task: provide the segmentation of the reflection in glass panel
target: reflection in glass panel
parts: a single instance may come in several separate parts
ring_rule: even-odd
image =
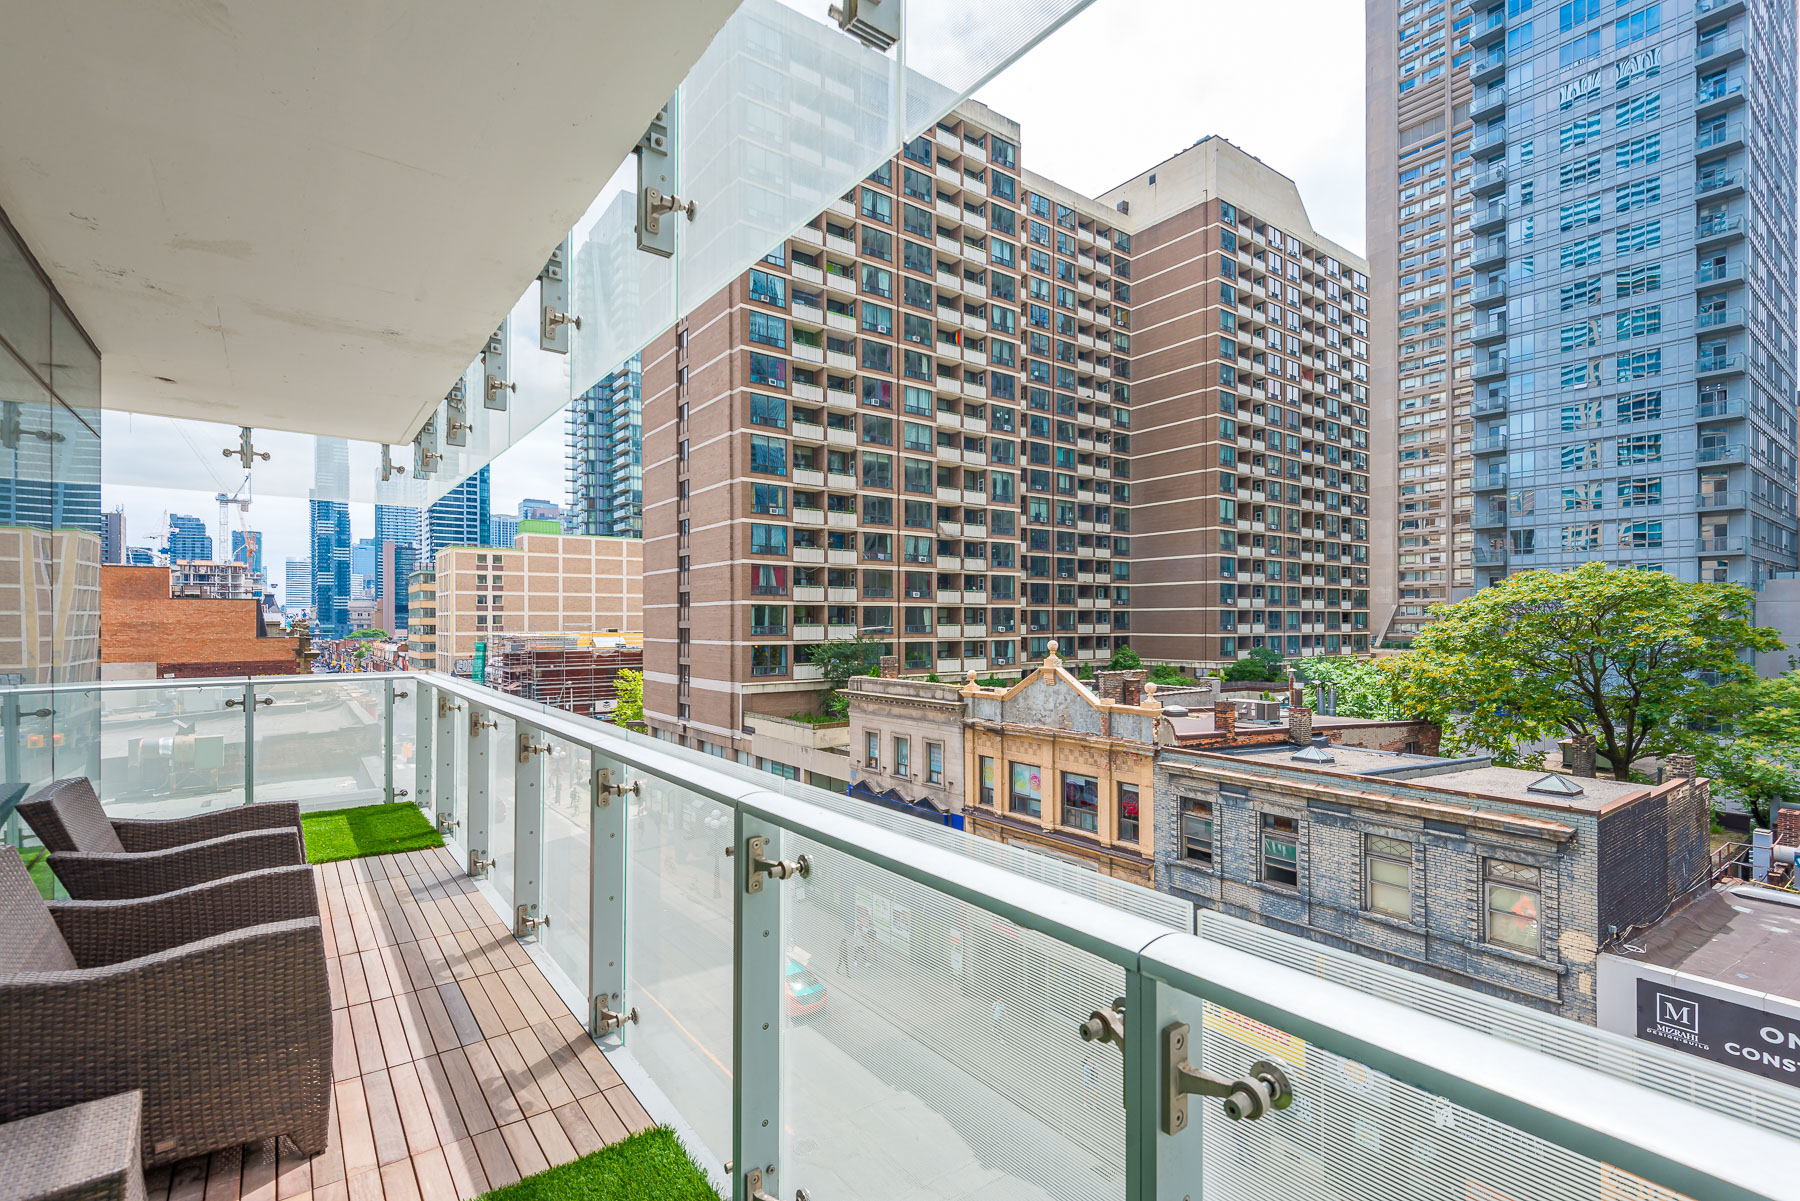
[[[1124,994],[1123,969],[917,884],[791,836],[781,854],[810,853],[812,876],[785,892],[783,1101],[792,1167],[786,1183],[820,1196],[867,1199],[944,1195],[944,1181],[955,1180],[954,1195],[1022,1199],[1123,1197],[1125,1186],[1122,1058],[1114,1047],[1083,1042],[1073,1032],[1092,1010]]]
[[[266,678],[257,682],[252,757],[256,801],[298,801],[303,812],[382,803],[386,800],[385,723],[385,685],[380,681],[356,683],[353,676],[305,676],[292,683]]]
[[[542,836],[542,912],[554,919],[538,933],[540,944],[582,995],[587,991],[591,920],[589,892],[592,815],[592,752],[555,740],[544,764]]]
[[[642,796],[628,798],[627,933],[627,1007],[638,1007],[643,1020],[625,1029],[626,1046],[721,1163],[732,1158],[730,1065],[733,1057],[733,926],[732,863],[723,855],[733,836],[733,815],[728,808],[665,782],[633,774],[642,784]]]

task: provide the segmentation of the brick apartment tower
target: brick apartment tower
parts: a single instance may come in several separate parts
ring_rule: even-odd
[[[1262,539],[1264,472],[1273,461],[1296,488],[1292,550],[1294,634],[1313,646],[1351,649],[1350,590],[1338,587],[1358,553],[1366,590],[1366,530],[1350,509],[1368,498],[1349,484],[1355,413],[1367,402],[1349,364],[1353,300],[1326,293],[1362,284],[1361,265],[1312,236],[1290,182],[1212,139],[1187,154],[1213,160],[1227,149],[1257,183],[1236,211],[1244,250],[1225,267],[1216,254],[1191,267],[1168,255],[1187,292],[1144,274],[1143,218],[1021,171],[1018,125],[969,101],[643,351],[645,709],[652,731],[721,753],[764,758],[751,718],[814,710],[820,685],[809,648],[864,631],[909,674],[1017,674],[1058,642],[1066,661],[1101,665],[1127,641],[1149,657],[1219,666],[1272,634],[1246,630],[1247,614],[1262,614],[1263,547],[1242,561],[1243,591],[1221,592],[1219,544]],[[1141,420],[1133,419],[1146,383],[1133,366],[1135,287],[1168,298],[1169,319],[1224,323],[1212,272],[1262,273],[1271,253],[1259,212],[1304,244],[1277,256],[1294,264],[1299,347],[1278,361],[1305,395],[1289,400],[1294,448],[1269,461],[1260,454],[1262,409],[1230,429],[1231,446],[1169,444],[1151,485],[1161,511],[1144,527]],[[1216,355],[1237,355],[1231,404],[1252,407],[1265,356],[1246,331],[1237,347],[1215,337],[1169,344],[1172,361],[1149,385],[1219,438]],[[1201,525],[1200,547],[1175,535],[1166,562],[1147,564],[1134,536]],[[1219,238],[1217,197],[1183,188],[1210,238]],[[1161,590],[1159,625],[1144,626],[1137,573]],[[1220,499],[1217,463],[1242,455],[1247,467]],[[1242,318],[1248,328],[1266,306],[1246,278]],[[1149,232],[1175,240],[1184,228],[1167,207]],[[1174,379],[1193,359],[1209,363],[1191,382]],[[1310,533],[1329,524],[1343,537],[1329,546]],[[1322,380],[1330,335],[1334,377],[1335,393]],[[1336,487],[1328,502],[1317,489],[1328,467]]]
[[[1365,261],[1314,231],[1295,183],[1224,139],[1210,137],[1104,194],[1102,201],[1123,207],[1134,222],[1132,272],[1131,544],[1133,647],[1147,659],[1214,668],[1265,645],[1291,657],[1369,649],[1371,522],[1368,280]]]

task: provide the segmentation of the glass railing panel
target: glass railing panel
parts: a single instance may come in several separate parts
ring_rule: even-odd
[[[785,1188],[802,1187],[814,1196],[875,1199],[956,1195],[1022,1199],[1123,1197],[1125,1188],[1122,1061],[1116,1049],[1084,1042],[1076,1035],[1079,1023],[1126,992],[1123,969],[926,887],[789,834],[781,854],[812,856],[811,878],[783,884],[785,967],[782,1100],[787,1137]]]
[[[543,812],[539,827],[542,843],[540,907],[552,921],[538,932],[539,945],[580,994],[586,994],[591,927],[590,888],[591,884],[590,851],[592,832],[592,754],[588,749],[554,737],[544,765]]]
[[[607,726],[605,733],[708,770],[724,773],[756,788],[799,799],[917,839],[1096,900],[1178,930],[1192,931],[1193,904],[1170,895],[1101,875],[1085,868],[987,839],[966,836],[964,832],[885,809],[799,781],[785,779],[762,770],[639,734]]]
[[[251,766],[255,801],[296,801],[303,812],[367,805],[386,802],[386,684],[382,681],[357,682],[354,676],[308,676],[288,681],[272,678],[255,681],[256,710],[252,722]]]
[[[100,794],[109,812],[118,817],[174,818],[245,802],[245,749],[244,688],[240,685],[199,685],[172,683],[165,686],[100,691]]]
[[[728,807],[638,771],[625,773],[642,790],[613,803],[626,805],[626,983],[623,1010],[638,1009],[640,1020],[624,1029],[625,1047],[719,1162],[732,1159],[733,923],[732,863],[724,854],[733,837],[733,815]]]
[[[1187,1129],[1158,1139],[1164,1164],[1197,1150],[1200,1173],[1163,1188],[1161,1195],[1202,1194],[1210,1201],[1256,1201],[1273,1196],[1328,1197],[1340,1201],[1407,1201],[1456,1197],[1482,1201],[1523,1201],[1528,1198],[1607,1198],[1676,1201],[1676,1195],[1304,1040],[1196,996],[1163,987],[1158,989],[1154,1028],[1160,1034],[1176,1023],[1188,1026],[1187,1055],[1192,1067],[1236,1079],[1260,1062],[1273,1063],[1291,1084],[1292,1103],[1253,1120],[1232,1120],[1220,1100],[1189,1096]]]
[[[1625,1080],[1671,1097],[1690,1101],[1782,1134],[1800,1138],[1800,1092],[1659,1047],[1465,989],[1209,910],[1198,913],[1199,937],[1408,1008]]]
[[[392,710],[390,728],[392,732],[391,752],[394,799],[404,799],[416,805],[425,806],[427,802],[420,785],[419,761],[420,749],[417,733],[417,710],[421,686],[415,681],[403,678],[389,681]]]
[[[500,897],[502,913],[510,916],[517,870],[515,786],[520,727],[511,718],[489,714],[496,727],[482,730],[480,737],[488,744],[487,765],[488,773],[488,823],[487,856],[494,864],[488,874],[488,881]],[[464,710],[456,714],[456,726],[461,732],[467,728],[467,701]]]

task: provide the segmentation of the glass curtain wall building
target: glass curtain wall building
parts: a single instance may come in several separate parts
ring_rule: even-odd
[[[1371,624],[1380,637],[1405,641],[1424,623],[1430,605],[1464,597],[1473,586],[1469,425],[1473,279],[1469,266],[1471,200],[1471,16],[1468,0],[1367,0],[1367,244],[1369,263],[1371,439],[1381,450],[1370,482],[1376,513],[1393,513],[1395,528],[1379,530],[1371,545]]]
[[[0,680],[16,686],[97,681],[100,674],[100,354],[4,216],[0,214],[0,396],[4,396],[5,449],[0,458],[0,491],[9,503],[0,528]],[[98,770],[98,710],[94,694],[79,690],[51,698],[25,693],[7,715],[19,732],[4,741],[6,780],[41,781]]]
[[[349,606],[352,590],[351,524],[348,503],[330,498],[347,495],[349,470],[349,446],[344,439],[319,438],[315,450],[315,487],[309,503],[312,580],[311,596],[313,629],[323,637],[341,637],[349,633]]]
[[[475,546],[488,544],[490,532],[490,469],[484,466],[427,508],[425,522],[427,542],[425,564],[435,563],[437,553],[446,547],[460,545]]]
[[[1482,42],[1470,71],[1480,108],[1472,139],[1479,213],[1499,212],[1476,236],[1471,258],[1477,296],[1505,296],[1477,314],[1472,441],[1477,533],[1473,549],[1478,585],[1526,568],[1568,568],[1593,559],[1665,570],[1684,578],[1757,584],[1795,566],[1795,11],[1791,0],[1710,0],[1546,5],[1510,0],[1477,9]]]
[[[566,417],[568,506],[563,518],[565,532],[588,535],[642,537],[643,490],[642,429],[642,359],[635,355],[571,401]]]

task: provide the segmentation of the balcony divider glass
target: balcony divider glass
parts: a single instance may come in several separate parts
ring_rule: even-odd
[[[414,804],[443,817],[450,850],[655,1119],[675,1125],[703,1166],[733,1198],[748,1198],[753,1167],[768,1195],[867,1198],[955,1195],[1014,1198],[1346,1197],[1794,1198],[1790,1175],[1775,1171],[1800,1135],[1800,1096],[1780,1084],[1484,996],[1035,855],[443,675],[374,675],[82,685],[66,691],[101,696],[99,786],[112,811],[155,817],[291,794],[313,809],[362,802],[408,739]],[[1293,1103],[1251,1120],[1232,1120],[1216,1098],[1167,1099],[1164,1084],[1178,1062],[1229,1078],[1287,1079]],[[3,705],[8,746],[32,734],[20,702]],[[193,771],[195,737],[214,739],[206,773]],[[143,771],[186,755],[187,773]],[[60,691],[38,686],[22,704]]]

